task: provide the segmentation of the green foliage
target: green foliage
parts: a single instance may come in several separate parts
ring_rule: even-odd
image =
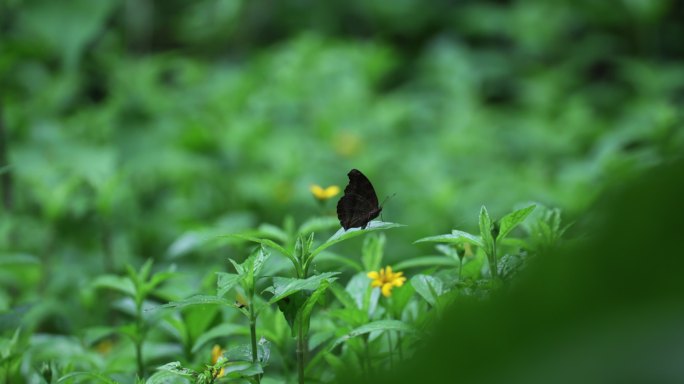
[[[299,369],[308,381],[333,382],[349,370],[370,376],[411,355],[444,309],[460,297],[488,300],[493,291],[508,289],[534,258],[552,258],[569,233],[566,222],[585,221],[586,209],[606,187],[627,181],[683,152],[684,126],[680,105],[684,79],[680,6],[673,0],[632,1],[612,4],[590,1],[570,3],[535,0],[521,2],[463,1],[458,4],[380,1],[345,2],[209,0],[201,2],[108,0],[26,1],[1,1],[0,106],[0,378],[10,382],[273,382],[291,382]],[[340,229],[334,207],[336,199],[315,201],[307,190],[311,184],[343,186],[348,169],[361,168],[372,180],[379,197],[397,195],[383,203],[383,218],[364,228]],[[366,275],[390,266],[406,278],[385,298]],[[226,351],[221,362],[211,362],[214,345]]]

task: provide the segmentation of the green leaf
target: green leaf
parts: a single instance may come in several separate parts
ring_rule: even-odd
[[[449,267],[458,267],[459,263],[455,260],[442,256],[422,256],[397,263],[393,268],[395,270],[401,270],[413,268],[424,267],[442,266]]]
[[[193,377],[197,373],[192,370],[187,368],[183,368],[180,362],[176,361],[175,362],[171,362],[157,368],[158,371],[163,371],[172,373],[175,375],[186,377]]]
[[[196,295],[177,302],[172,302],[159,306],[153,309],[169,308],[173,308],[178,309],[187,307],[193,305],[208,305],[212,304],[217,305],[232,305],[231,301],[216,296],[202,295]]]
[[[331,290],[336,297],[345,308],[355,309],[359,309],[359,307],[354,299],[351,294],[347,291],[337,282],[333,282],[330,287]]]
[[[257,231],[260,237],[268,237],[276,239],[279,241],[284,243],[288,241],[288,234],[280,228],[272,224],[265,223],[258,226]]]
[[[229,336],[236,335],[240,335],[247,334],[247,330],[244,326],[230,323],[224,323],[218,325],[206,332],[201,335],[195,342],[191,350],[192,353],[196,353],[200,348],[210,341],[216,338]]]
[[[439,298],[445,291],[442,281],[432,276],[426,275],[417,275],[411,278],[411,284],[417,293],[423,297],[430,305],[435,306]]]
[[[102,288],[111,289],[126,294],[127,296],[134,297],[136,296],[136,290],[134,284],[130,278],[113,275],[102,275],[95,278],[91,284],[96,288]]]
[[[365,238],[363,243],[361,260],[365,271],[374,271],[379,269],[381,266],[386,237],[382,234],[374,234]]]
[[[113,384],[117,384],[117,382],[111,379],[103,374],[95,372],[73,372],[61,377],[57,382],[59,383],[75,378],[80,377],[78,378],[88,379],[88,383],[100,383]]]
[[[146,380],[144,384],[167,384],[174,383],[178,382],[178,378],[179,374],[168,371],[160,371],[155,373]],[[191,376],[186,377],[192,377]],[[182,381],[185,382],[187,381]]]
[[[153,259],[147,259],[146,261],[140,269],[138,273],[138,278],[140,282],[142,282],[147,281],[147,280],[150,275],[153,263]]]
[[[177,273],[172,271],[167,271],[165,272],[160,272],[153,275],[150,280],[145,286],[145,291],[150,291],[154,289],[159,285],[165,281],[178,275]]]
[[[378,221],[371,221],[368,225],[366,229],[356,228],[351,228],[347,230],[341,229],[339,230],[327,240],[312,252],[312,257],[333,245],[338,243],[372,231],[382,230],[406,226],[405,225],[394,223]]]
[[[339,226],[339,220],[335,217],[326,216],[324,217],[316,217],[308,220],[301,225],[298,230],[298,234],[308,234],[308,233],[324,231],[333,229]]]
[[[241,275],[221,272],[217,272],[218,277],[217,282],[217,296],[222,298],[222,297],[236,285],[240,282]]]
[[[485,250],[486,254],[491,254],[494,244],[494,239],[492,236],[492,222],[490,217],[485,206],[482,206],[479,217],[479,223],[480,233],[482,240],[482,245]]]
[[[317,289],[307,299],[301,309],[298,311],[295,319],[295,323],[302,322],[303,332],[304,335],[308,334],[309,328],[310,317],[314,306],[321,296],[330,285],[330,282],[327,280],[322,280]]]
[[[258,238],[251,236],[239,234],[233,234],[229,235],[225,235],[224,237],[228,237],[237,238],[249,241],[258,243],[276,250],[294,262],[295,261],[291,252],[289,252],[284,248],[280,245],[269,239]]]
[[[260,273],[264,265],[270,256],[270,254],[262,245],[256,252],[253,256],[254,257],[254,261],[252,265],[253,276],[258,276]]]
[[[378,331],[398,331],[414,333],[418,331],[407,323],[397,320],[380,320],[373,322],[361,326],[351,331],[345,335],[339,338],[331,345],[330,350],[334,349],[338,345],[354,337],[365,334]]]
[[[263,369],[259,363],[243,362],[239,361],[237,362],[228,362],[224,365],[220,365],[224,368],[224,377],[229,378],[239,378],[255,376],[263,373]]]
[[[312,246],[314,238],[314,233],[310,233],[307,235],[299,235],[296,241],[294,251],[294,256],[296,260],[298,260],[300,265],[304,265],[306,260],[310,257],[310,250]]]
[[[337,308],[339,309],[326,310],[326,315],[334,319],[338,319],[342,321],[352,327],[357,327],[362,325],[368,322],[369,320],[368,314],[362,310],[357,308]]]
[[[498,235],[497,239],[502,239],[512,230],[518,225],[535,209],[536,205],[530,205],[530,206],[520,209],[510,213],[503,217],[500,221],[500,231]]]
[[[347,257],[338,255],[330,252],[324,252],[319,254],[317,258],[317,263],[331,262],[336,264],[342,267],[348,267],[356,272],[364,271],[362,265],[357,261]]]
[[[269,304],[274,303],[296,292],[304,290],[312,290],[317,289],[320,283],[324,280],[330,280],[331,282],[335,280],[334,276],[339,274],[339,272],[328,272],[310,277],[306,279],[282,278],[277,277],[273,280],[274,282],[273,286],[266,289],[275,295],[269,300]]]
[[[482,246],[482,239],[478,236],[473,235],[469,233],[457,230],[453,230],[451,234],[445,234],[441,235],[422,238],[418,240],[414,241],[414,244],[424,242],[434,242],[443,243],[458,244],[467,243],[478,246]]]
[[[370,285],[371,281],[365,272],[361,272],[351,277],[348,282],[345,289],[355,301],[358,308],[362,309],[369,314],[372,314],[377,306],[380,294],[379,290],[373,289]]]

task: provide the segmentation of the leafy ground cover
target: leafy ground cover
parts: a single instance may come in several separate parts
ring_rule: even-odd
[[[607,189],[629,183],[681,154],[684,139],[681,107],[684,88],[682,5],[674,0],[605,2],[587,1],[458,1],[343,2],[207,0],[203,1],[91,0],[0,0],[0,379],[10,383],[97,382],[332,382],[351,372],[374,378],[412,361],[454,303],[464,297],[490,303],[492,295],[513,287],[531,262],[553,258],[559,247],[585,240],[596,199]],[[372,181],[384,206],[382,217],[363,230],[341,231],[334,207],[351,168],[361,169]]]

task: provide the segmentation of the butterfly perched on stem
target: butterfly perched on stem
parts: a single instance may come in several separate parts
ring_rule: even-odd
[[[340,223],[345,230],[351,228],[360,227],[365,229],[370,221],[378,216],[383,209],[379,204],[377,196],[372,185],[366,176],[357,169],[352,169],[348,174],[349,182],[344,191],[344,195],[339,200],[337,206],[337,213]]]

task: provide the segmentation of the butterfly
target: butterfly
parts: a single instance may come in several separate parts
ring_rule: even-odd
[[[348,174],[349,182],[344,191],[344,195],[339,200],[337,206],[337,213],[340,223],[345,230],[356,227],[360,227],[365,229],[370,221],[378,216],[382,210],[374,189],[371,183],[365,175],[356,169],[352,169]]]

